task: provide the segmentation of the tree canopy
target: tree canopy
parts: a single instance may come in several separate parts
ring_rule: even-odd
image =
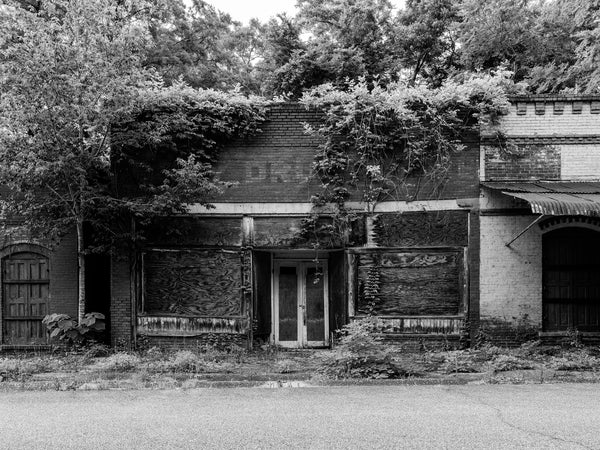
[[[226,139],[251,133],[261,119],[261,101],[252,101],[235,91],[228,93],[192,88],[180,80],[166,86],[155,67],[148,63],[153,40],[151,26],[155,10],[149,2],[133,0],[116,3],[111,0],[48,0],[24,9],[17,3],[0,6],[0,183],[6,189],[2,199],[3,215],[21,218],[24,226],[48,240],[76,229],[79,259],[79,320],[85,312],[85,252],[89,243],[84,242],[84,224],[92,225],[105,248],[136,240],[136,228],[132,225],[159,215],[181,212],[189,202],[207,203],[207,195],[218,191],[221,185],[209,168],[214,149]],[[116,181],[123,154],[131,166],[139,168],[136,192],[124,191]],[[153,172],[148,170],[156,148],[173,149],[175,140],[177,151],[160,161],[160,168]],[[136,133],[131,121],[144,131]]]

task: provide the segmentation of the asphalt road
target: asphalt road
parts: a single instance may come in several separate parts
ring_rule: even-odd
[[[160,391],[16,392],[0,394],[0,448],[7,449],[78,449],[255,448],[396,448],[467,449],[547,448],[563,449],[600,448],[600,385],[576,384],[548,385],[395,386],[365,386],[268,389],[262,388],[239,388]]]

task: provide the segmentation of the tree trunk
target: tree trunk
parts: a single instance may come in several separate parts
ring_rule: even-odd
[[[78,321],[80,324],[85,312],[86,301],[85,278],[85,264],[84,245],[83,222],[78,220],[77,223],[77,242],[78,264]]]

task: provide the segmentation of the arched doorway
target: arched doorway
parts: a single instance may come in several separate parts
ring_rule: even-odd
[[[551,231],[543,235],[543,331],[565,331],[571,329],[595,332],[600,331],[600,232],[591,229],[578,227],[566,227]]]
[[[11,254],[2,259],[2,343],[10,345],[26,345],[46,343],[47,333],[41,321],[48,311],[49,289],[49,271],[48,258],[40,254],[29,252],[20,252]]]

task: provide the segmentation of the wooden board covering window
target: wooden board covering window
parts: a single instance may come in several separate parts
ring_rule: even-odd
[[[430,211],[428,212],[407,212],[400,214],[380,214],[374,218],[374,241],[381,247],[443,246],[468,246],[468,211]]]
[[[357,315],[372,313],[381,316],[455,315],[463,313],[463,307],[461,287],[462,279],[462,253],[458,251],[429,252],[425,250],[396,252],[381,252],[370,254],[360,254],[357,262],[358,292]]]
[[[242,314],[242,267],[240,255],[236,252],[229,252],[218,250],[195,250],[193,251],[152,251],[144,254],[144,293],[143,312],[152,315],[171,315],[225,317],[238,316]]]

